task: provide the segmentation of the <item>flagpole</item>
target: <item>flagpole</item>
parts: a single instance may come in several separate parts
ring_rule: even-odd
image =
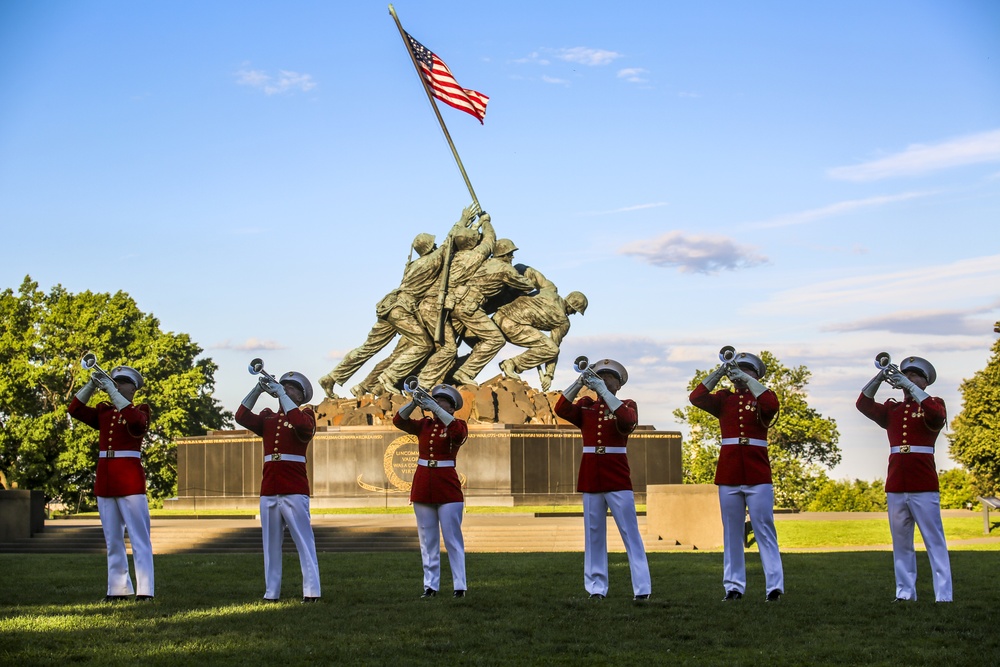
[[[399,19],[394,10],[393,5],[389,4],[388,8],[396,24],[403,42],[411,59],[413,65],[420,80],[433,110],[471,196],[474,204],[478,207],[479,203],[475,192],[461,160],[427,83],[420,70],[419,65]]]

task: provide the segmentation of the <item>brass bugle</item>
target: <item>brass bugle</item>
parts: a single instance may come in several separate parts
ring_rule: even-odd
[[[876,355],[874,362],[875,366],[884,372],[885,378],[885,382],[894,387],[898,388],[896,383],[892,381],[891,376],[901,373],[899,367],[891,362],[891,358],[888,352],[881,352]]]
[[[419,385],[419,381],[417,376],[408,376],[403,382],[402,388],[404,393],[407,393],[412,395],[414,399],[425,398],[430,398],[428,392]]]
[[[719,357],[722,362],[727,364],[731,364],[734,360],[736,355],[736,351],[734,347],[729,345],[722,347],[719,353]]]
[[[574,360],[573,365],[575,371],[579,373],[583,373],[588,369],[590,365],[589,360],[587,356],[581,355]]]
[[[264,370],[264,365],[261,358],[255,358],[248,364],[248,370],[251,375],[261,375],[271,383],[278,384],[278,381],[274,377]]]
[[[91,371],[98,372],[113,382],[117,387],[117,384],[108,372],[104,371],[98,364],[96,357],[93,353],[88,352],[82,357],[81,364],[83,368]]]

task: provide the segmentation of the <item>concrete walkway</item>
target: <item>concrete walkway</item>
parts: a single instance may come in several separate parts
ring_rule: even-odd
[[[519,514],[473,514],[465,514],[463,527],[466,549],[469,553],[508,552],[582,552],[584,543],[583,517],[579,516]],[[261,553],[261,532],[259,519],[248,516],[244,518],[204,518],[194,519],[152,518],[152,539],[155,554],[214,553]],[[407,551],[419,548],[414,518],[409,514],[314,514],[312,522],[319,552]],[[0,553],[105,553],[104,539],[99,520],[95,519],[47,520],[44,531],[34,537],[0,544]],[[886,520],[885,513],[838,513],[776,514],[777,522],[809,520]],[[638,516],[638,522],[648,552],[691,551],[692,547],[672,544],[646,535],[646,516]],[[891,551],[891,543],[875,545],[836,547],[782,547],[782,552],[851,551]],[[993,535],[970,539],[949,541],[950,546],[987,544],[1000,546],[1000,530]],[[624,552],[624,546],[613,520],[608,518],[608,545],[611,552]],[[977,517],[981,514],[958,510],[947,510],[944,516]],[[284,550],[294,551],[291,539],[285,539]]]

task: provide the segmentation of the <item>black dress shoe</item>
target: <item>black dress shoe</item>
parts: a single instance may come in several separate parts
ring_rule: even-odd
[[[605,599],[606,596],[602,594],[594,593],[589,596],[589,599],[594,600],[601,600]]]
[[[912,601],[909,599],[897,597],[892,600],[892,603],[908,602]]]
[[[635,595],[633,599],[635,601],[644,601],[649,599],[650,595],[651,594],[638,594],[640,595]]]
[[[780,601],[780,598],[782,594],[782,591],[776,589],[769,592],[766,597],[766,602],[776,602]]]
[[[734,601],[739,600],[744,596],[741,592],[734,590],[729,590],[726,594],[722,601],[724,602],[729,601]]]
[[[319,602],[321,598],[319,597],[309,597],[307,596],[302,598],[301,602],[302,604],[313,603]]]
[[[152,602],[155,598],[151,595],[135,595],[135,602]]]
[[[426,588],[422,595],[420,597],[425,599],[434,597],[438,594],[436,590],[430,588]]]
[[[455,598],[462,598],[466,597],[466,590],[455,590],[453,594],[454,599]]]
[[[261,601],[267,604],[279,603],[281,601],[278,599],[273,599],[264,597]]]
[[[108,603],[112,603],[126,601],[131,600],[133,596],[123,595],[105,595],[104,602]]]

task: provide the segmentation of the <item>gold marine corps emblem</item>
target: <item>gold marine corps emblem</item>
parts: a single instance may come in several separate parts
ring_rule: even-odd
[[[419,456],[418,447],[418,439],[415,435],[406,434],[395,439],[387,446],[383,456],[383,471],[390,486],[384,487],[368,483],[363,480],[364,474],[358,475],[357,482],[360,487],[368,491],[380,493],[407,493],[411,490],[413,477],[416,469]],[[465,486],[466,478],[460,474],[461,485]]]

